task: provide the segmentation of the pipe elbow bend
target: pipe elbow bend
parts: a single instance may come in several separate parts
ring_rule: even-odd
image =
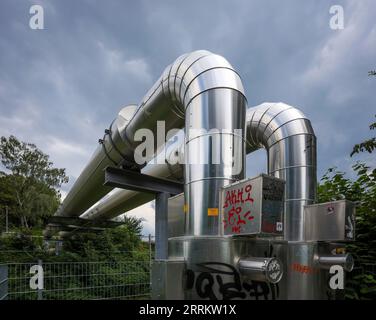
[[[270,149],[274,145],[282,140],[295,136],[304,135],[312,136],[315,140],[315,134],[310,121],[300,110],[292,106],[280,102],[278,103],[264,103],[258,106],[248,109],[246,117],[247,121],[247,140],[248,144],[247,149],[250,151],[254,151],[260,148]]]
[[[217,88],[225,88],[235,90],[239,92],[245,96],[244,89],[241,78],[228,61],[223,57],[205,50],[198,50],[178,57],[175,61],[165,69],[160,79],[164,95],[171,101],[176,111],[183,116],[187,107],[194,98],[206,91]]]

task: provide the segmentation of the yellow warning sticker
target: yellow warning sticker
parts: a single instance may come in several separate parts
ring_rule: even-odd
[[[183,209],[184,213],[187,213],[188,211],[188,205],[186,204],[185,203]]]
[[[218,216],[219,212],[219,209],[217,208],[208,208],[208,216]]]

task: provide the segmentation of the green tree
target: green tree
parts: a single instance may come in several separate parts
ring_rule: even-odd
[[[59,205],[60,199],[60,194],[57,188],[69,181],[65,174],[65,169],[54,168],[53,163],[49,160],[49,156],[45,154],[33,144],[22,142],[12,135],[9,138],[1,137],[0,142],[0,158],[2,165],[6,170],[0,173],[0,208],[3,212],[6,205],[9,209],[9,214],[15,225],[17,219],[19,225],[24,228],[29,228],[33,226],[43,224],[46,218],[54,213]]]
[[[141,239],[142,223],[143,219],[125,215],[123,221],[124,224],[118,227],[111,229],[107,229],[100,232],[78,232],[69,237],[64,240],[64,251],[67,253],[71,253],[81,259],[100,260],[110,261],[119,259],[132,258],[136,252],[140,253],[140,251],[143,247]]]
[[[336,168],[330,168],[324,175],[318,187],[318,198],[319,202],[324,202],[345,199],[352,201],[356,204],[356,241],[348,245],[348,249],[355,257],[357,269],[362,271],[354,276],[350,275],[349,283],[350,287],[347,293],[348,298],[376,299],[376,278],[375,269],[376,255],[376,168],[372,167],[361,162],[357,162],[351,167],[356,177],[352,180],[346,177],[345,173],[340,171]],[[372,153],[375,149],[375,137],[354,146],[351,156],[365,151]],[[376,126],[376,123],[372,123],[369,129],[373,130]]]
[[[372,153],[376,148],[376,137],[372,137],[372,138],[366,140],[360,143],[355,145],[352,150],[351,155],[352,156],[359,153],[366,151],[369,153]],[[376,122],[374,122],[369,125],[370,130],[374,130],[376,127]]]

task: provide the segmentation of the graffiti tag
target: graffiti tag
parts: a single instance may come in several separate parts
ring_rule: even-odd
[[[278,284],[272,284],[265,282],[248,280],[242,281],[241,277],[236,268],[229,264],[217,262],[207,262],[205,263],[199,263],[195,265],[196,272],[190,269],[186,270],[185,279],[186,277],[186,290],[194,290],[198,296],[203,299],[216,300],[246,299],[248,298],[257,300],[262,299],[268,300],[270,299],[275,300],[279,294],[279,289]]]
[[[242,226],[247,224],[248,221],[254,220],[254,216],[249,208],[245,210],[245,206],[242,205],[247,202],[253,205],[254,201],[251,195],[253,185],[249,184],[244,187],[239,187],[238,189],[230,190],[226,191],[225,201],[223,206],[224,212],[224,219],[223,217],[224,229],[229,228],[232,233],[242,233]]]

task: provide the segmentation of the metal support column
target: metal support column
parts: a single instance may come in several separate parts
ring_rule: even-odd
[[[105,180],[104,185],[142,192],[152,193],[155,194],[155,260],[166,260],[168,257],[168,200],[170,196],[176,195],[184,191],[184,184],[171,180],[158,178],[130,170],[110,167],[105,168]]]
[[[155,260],[168,260],[168,199],[171,195],[167,193],[159,193],[156,195],[155,206]]]

